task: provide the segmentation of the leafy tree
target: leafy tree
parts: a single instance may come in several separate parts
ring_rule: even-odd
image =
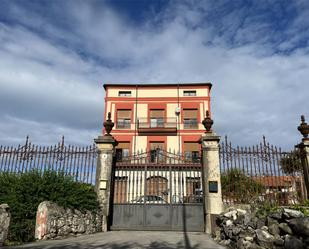
[[[292,174],[297,172],[301,172],[302,170],[302,166],[300,152],[298,149],[287,154],[281,158],[280,163],[282,169],[284,173],[288,174]]]
[[[240,169],[234,168],[233,168],[222,174],[221,176],[222,192],[223,196],[234,200],[235,201],[246,201],[251,200],[258,197],[262,191],[263,187],[258,181],[251,177],[246,176]]]
[[[5,173],[0,173],[0,203],[6,203],[10,206],[11,216],[11,222],[8,239],[11,241],[16,241],[25,242],[34,240],[36,212],[39,204],[43,201],[52,201],[65,208],[73,208],[81,210],[96,210],[98,206],[96,194],[92,185],[88,184],[75,182],[72,177],[67,176],[63,173],[58,173],[54,171],[46,171],[42,174],[38,171],[33,171],[21,174]]]

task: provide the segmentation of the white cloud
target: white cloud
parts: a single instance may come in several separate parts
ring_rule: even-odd
[[[30,21],[23,20],[21,25],[12,25],[3,23],[0,27],[0,40],[3,45],[0,49],[0,70],[1,100],[0,115],[6,122],[1,125],[0,139],[6,143],[15,142],[30,132],[34,139],[40,143],[58,141],[61,132],[73,143],[91,143],[93,137],[98,134],[101,128],[104,97],[100,83],[107,82],[143,83],[152,82],[213,82],[212,105],[217,133],[231,137],[234,143],[245,144],[254,144],[265,134],[271,142],[289,149],[300,140],[296,127],[299,123],[299,117],[302,112],[309,117],[307,100],[309,89],[309,84],[305,81],[309,75],[309,62],[307,58],[307,46],[286,54],[275,54],[269,41],[273,33],[266,24],[250,19],[246,19],[246,9],[231,12],[225,16],[226,24],[217,26],[206,18],[212,13],[210,5],[203,6],[185,5],[179,4],[170,6],[139,26],[134,26],[127,17],[124,18],[106,6],[98,10],[83,2],[78,4],[65,5],[62,14],[66,16],[70,29],[65,29],[36,14]],[[281,42],[281,48],[291,46],[293,38]],[[27,11],[16,5],[13,14],[22,12],[25,16]],[[233,47],[229,42],[231,36],[236,42]],[[47,27],[40,32],[34,32],[33,27],[37,31],[41,27]],[[294,24],[287,32],[294,33]],[[40,27],[34,26],[38,19]],[[265,38],[258,34],[268,34]],[[218,6],[218,12],[224,6]],[[221,34],[215,32],[218,28]]]

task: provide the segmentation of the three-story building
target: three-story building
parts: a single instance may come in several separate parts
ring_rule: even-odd
[[[210,99],[211,83],[151,84],[110,84],[103,84],[106,92],[105,103],[105,120],[109,111],[111,113],[111,117],[115,124],[114,128],[111,133],[119,143],[116,149],[116,153],[118,160],[133,154],[144,152],[150,152],[154,154],[158,148],[175,153],[181,153],[185,159],[198,160],[200,149],[199,140],[204,130],[202,123],[207,109],[210,113]]]

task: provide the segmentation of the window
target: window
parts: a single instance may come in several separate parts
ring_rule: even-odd
[[[164,147],[164,142],[151,142],[150,145],[150,161],[153,162],[162,162],[163,160],[163,155],[162,151]]]
[[[119,142],[116,148],[116,159],[117,161],[121,161],[129,157],[130,145],[130,143],[128,142]]]
[[[198,123],[197,118],[198,110],[196,109],[185,109],[183,110],[183,114],[184,128],[187,129],[198,128]]]
[[[123,129],[124,128],[131,128],[131,110],[117,110],[117,128]]]
[[[184,91],[183,94],[183,96],[196,96],[196,91],[194,90],[187,90],[189,91]]]
[[[200,160],[199,156],[199,152],[197,151],[185,151],[184,153],[184,157],[186,161],[197,162],[201,161]]]
[[[184,145],[184,158],[185,160],[195,162],[199,162],[199,150],[200,152],[199,144],[196,142],[185,142]]]
[[[194,162],[198,162],[200,161],[199,156],[199,152],[197,151],[185,151],[184,154],[184,159],[187,161]]]
[[[131,91],[119,91],[118,94],[118,96],[123,97],[131,97]]]
[[[197,128],[198,127],[197,123],[197,119],[184,119],[184,128],[187,129]]]
[[[150,111],[150,126],[151,128],[164,127],[164,110],[162,109],[153,109],[151,110]]]
[[[200,160],[199,156],[199,152],[197,151],[193,151],[191,152],[192,154],[192,161],[195,162],[199,162]]]

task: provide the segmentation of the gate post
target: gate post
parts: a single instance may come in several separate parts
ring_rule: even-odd
[[[206,130],[205,134],[203,134],[201,138],[202,152],[202,163],[203,185],[205,216],[205,232],[209,234],[214,233],[213,229],[215,220],[215,216],[223,212],[223,205],[221,187],[221,182],[219,154],[219,146],[220,136],[216,135],[213,131],[209,130],[214,122],[210,119],[208,111],[206,113],[206,117],[203,122],[204,127],[205,126]]]
[[[298,147],[300,150],[301,160],[303,171],[306,188],[307,195],[306,196],[308,200],[309,198],[309,140],[308,136],[309,132],[309,125],[305,122],[305,118],[303,114],[301,117],[301,123],[298,129],[303,136],[302,141],[302,142],[295,147]]]
[[[108,228],[110,219],[111,199],[114,196],[111,196],[112,190],[112,169],[114,161],[114,149],[118,142],[110,135],[110,131],[111,131],[114,124],[110,119],[110,112],[108,115],[108,120],[103,124],[107,133],[103,136],[99,136],[94,140],[97,146],[98,152],[96,175],[95,189],[102,213],[102,231],[106,232]]]

